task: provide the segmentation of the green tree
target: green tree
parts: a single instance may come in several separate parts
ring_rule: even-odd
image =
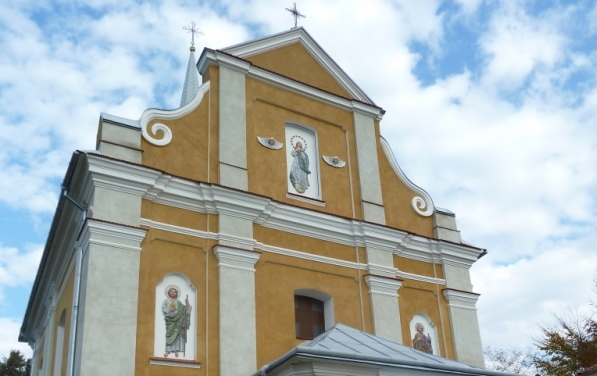
[[[11,350],[8,358],[4,357],[0,363],[0,376],[28,376],[30,373],[31,364],[31,359],[26,360],[24,356],[20,351],[16,350]]]
[[[551,326],[542,326],[540,337],[535,339],[535,345],[539,351],[532,356],[532,362],[541,375],[558,376],[568,376],[573,375],[582,370],[593,365],[597,362],[597,322],[589,316],[571,314],[567,316],[555,316],[555,324]]]

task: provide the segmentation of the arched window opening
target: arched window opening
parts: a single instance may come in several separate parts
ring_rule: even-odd
[[[65,329],[66,309],[64,309],[61,314],[56,334],[55,352],[54,363],[54,367],[53,376],[60,376],[62,373],[62,369],[64,349]]]

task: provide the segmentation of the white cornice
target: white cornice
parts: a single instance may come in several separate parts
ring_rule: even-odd
[[[140,196],[150,201],[197,212],[215,214],[223,214],[249,220],[262,226],[286,232],[355,247],[372,247],[394,253],[402,257],[435,263],[447,262],[462,267],[470,267],[476,260],[482,250],[444,241],[411,234],[397,229],[311,210],[275,201],[270,198],[211,184],[187,180],[145,167],[92,154],[87,154],[90,178],[94,182],[118,191],[123,191]]]
[[[379,270],[371,264],[358,263],[319,255],[275,246],[256,241],[252,239],[240,238],[235,237],[234,241],[238,243],[245,243],[256,249],[285,256],[298,258],[311,261],[358,270],[365,270],[381,272],[394,273],[396,277],[430,283],[436,284],[445,285],[445,280],[443,279],[409,273],[392,268],[379,266]],[[218,240],[223,234],[202,231],[173,225],[141,218],[140,223],[144,226],[164,231],[206,239]]]
[[[412,199],[411,204],[414,211],[418,214],[425,217],[431,216],[435,210],[433,202],[430,195],[424,190],[411,182],[401,169],[394,155],[388,142],[382,137],[380,137],[381,146],[392,168],[401,181],[412,191],[413,191],[420,196],[415,195]]]
[[[81,244],[94,244],[134,251],[141,251],[140,245],[147,231],[143,229],[115,223],[100,221],[92,219],[88,219],[84,225],[81,237]]]
[[[210,65],[216,66],[220,65],[224,65],[247,73],[247,76],[254,79],[310,98],[349,112],[357,111],[366,115],[373,117],[377,120],[381,120],[383,116],[383,110],[373,104],[363,103],[357,100],[347,99],[311,86],[251,64],[245,61],[226,54],[219,51],[205,50],[198,63],[198,68],[203,75]]]
[[[442,290],[443,294],[448,302],[448,306],[456,308],[472,310],[476,310],[476,303],[480,294],[447,288]]]
[[[385,277],[378,276],[369,274],[364,276],[364,278],[370,290],[370,294],[390,296],[398,298],[398,291],[402,284],[402,281]]]
[[[213,247],[214,253],[219,262],[218,266],[244,271],[255,272],[254,266],[260,257],[260,253],[254,251],[235,248],[223,245],[217,245]]]
[[[303,28],[299,27],[290,30],[251,41],[224,48],[223,51],[241,58],[246,58],[296,43],[300,43],[306,50],[335,80],[346,91],[352,96],[359,100],[370,104],[374,104],[371,100],[357,85]]]

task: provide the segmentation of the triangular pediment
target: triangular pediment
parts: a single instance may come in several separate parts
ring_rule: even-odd
[[[301,26],[284,32],[221,49],[224,52],[245,59],[258,66],[290,78],[341,96],[374,105],[374,103],[340,67]]]

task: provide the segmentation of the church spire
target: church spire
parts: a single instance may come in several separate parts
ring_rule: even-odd
[[[180,108],[191,102],[197,93],[199,88],[198,75],[196,64],[195,55],[195,48],[194,35],[203,35],[203,33],[196,28],[195,22],[192,22],[190,26],[183,27],[184,30],[186,30],[192,34],[192,38],[190,50],[190,55],[188,63],[187,68],[185,79],[183,86],[183,90],[181,99]]]

